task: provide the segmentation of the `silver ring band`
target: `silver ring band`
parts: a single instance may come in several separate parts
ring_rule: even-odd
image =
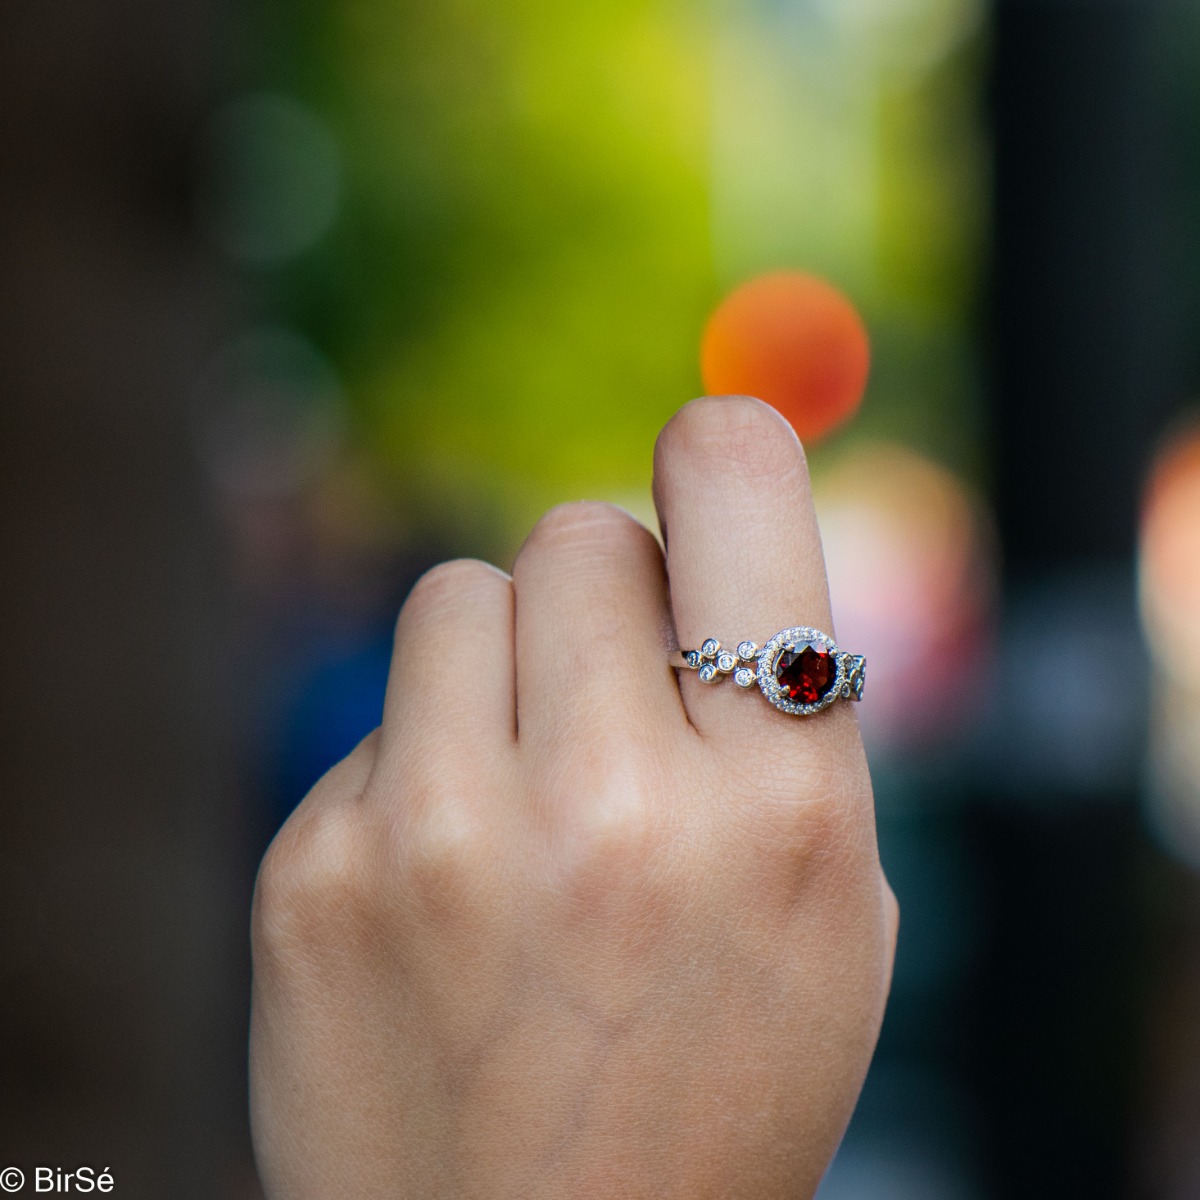
[[[707,638],[698,650],[682,650],[683,667],[697,671],[702,682],[715,684],[731,674],[736,685],[746,690],[756,684],[771,704],[785,713],[808,716],[822,711],[838,699],[862,700],[866,663],[863,656],[841,651],[829,635],[810,627],[793,627],[780,631],[760,647],[753,641],[742,641],[731,651],[714,638]]]

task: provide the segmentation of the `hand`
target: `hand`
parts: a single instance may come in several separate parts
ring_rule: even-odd
[[[727,681],[715,687],[671,668],[670,651],[716,635],[728,644],[804,623],[834,633],[804,456],[789,426],[758,401],[722,397],[692,402],[665,427],[655,453],[655,494],[669,553],[623,511],[590,502],[555,508],[537,524],[508,576],[477,561],[448,562],[420,580],[401,611],[382,727],[319,783],[275,839],[260,872],[254,919],[255,977],[251,1060],[253,1127],[266,1193],[275,1200],[378,1198],[785,1198],[812,1195],[848,1121],[876,1040],[889,981],[897,912],[876,858],[871,791],[852,704],[840,701],[813,718],[789,717]]]

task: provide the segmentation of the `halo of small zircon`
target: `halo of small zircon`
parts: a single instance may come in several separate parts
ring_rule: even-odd
[[[757,669],[757,682],[765,698],[780,711],[794,715],[812,715],[825,709],[839,698],[848,695],[847,664],[833,639],[821,631],[811,627],[793,627],[781,631],[764,644],[758,656]],[[815,703],[805,703],[791,698],[788,689],[778,679],[777,667],[781,655],[805,645],[819,646],[836,666],[836,675],[825,691]]]

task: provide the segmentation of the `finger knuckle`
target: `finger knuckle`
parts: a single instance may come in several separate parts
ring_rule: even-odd
[[[663,839],[662,825],[645,794],[627,792],[603,802],[592,800],[572,821],[572,834],[579,851],[576,857],[597,875],[611,879],[643,875],[645,867],[656,859],[661,850]]]
[[[668,423],[660,435],[656,450],[656,459],[678,454],[697,460],[708,470],[735,470],[742,474],[778,477],[794,471],[807,473],[805,456],[791,427],[779,413],[761,400],[746,396],[701,397],[684,406]]]
[[[818,882],[841,879],[869,861],[868,850],[873,855],[873,836],[869,792],[852,772],[843,771],[836,763],[811,763],[802,777],[798,775],[790,788],[760,785],[754,803],[745,810],[746,819],[752,826],[752,834],[762,848],[764,861],[775,865],[799,886],[807,888]]]
[[[422,920],[443,923],[460,917],[468,910],[484,879],[493,851],[479,817],[464,806],[445,801],[426,806],[419,819],[409,825],[402,837],[402,878],[412,909]]]
[[[257,959],[261,962],[320,950],[347,921],[357,920],[365,911],[369,898],[369,860],[355,824],[338,810],[331,808],[321,814],[287,822],[274,839],[260,866],[253,903],[253,937]]]
[[[561,826],[562,853],[559,857],[569,881],[569,890],[578,912],[591,913],[610,911],[614,905],[632,901],[641,912],[648,909],[647,900],[664,878],[673,836],[672,825],[650,771],[641,766],[590,773],[587,792],[575,795]]]

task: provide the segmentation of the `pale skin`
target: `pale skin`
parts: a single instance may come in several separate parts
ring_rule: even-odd
[[[400,613],[382,726],[318,784],[276,838],[262,866],[255,901],[251,1091],[255,1147],[269,1200],[328,1200],[332,1198],[793,1200],[813,1195],[848,1122],[876,1041],[890,979],[898,910],[878,863],[871,789],[853,704],[841,700],[814,718],[789,717],[728,680],[716,687],[671,667],[672,651],[715,635],[728,645],[804,623],[835,635],[804,454],[787,424],[757,400],[724,397],[691,402],[662,431],[655,452],[655,498],[668,552],[635,520],[612,506],[582,502],[553,509],[535,527],[508,575],[475,560],[445,563],[419,581]]]

